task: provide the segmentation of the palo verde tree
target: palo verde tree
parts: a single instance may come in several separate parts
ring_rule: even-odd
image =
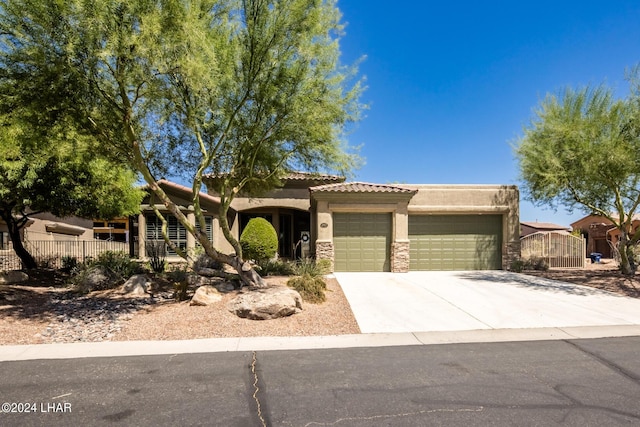
[[[244,261],[241,246],[231,234],[225,215],[234,197],[241,192],[253,194],[276,186],[283,174],[292,169],[348,171],[356,160],[344,144],[343,137],[347,124],[358,118],[360,85],[348,83],[354,71],[339,64],[340,15],[333,0],[105,0],[99,1],[63,0],[49,3],[36,0],[14,0],[0,2],[0,28],[4,47],[0,53],[5,81],[19,88],[27,83],[18,78],[26,67],[34,77],[33,91],[50,92],[43,77],[55,63],[57,72],[76,84],[68,98],[57,103],[83,130],[101,141],[105,150],[115,153],[143,177],[151,191],[198,241],[210,257],[235,267],[245,284],[259,286],[264,282]],[[193,226],[157,184],[159,176],[178,172],[192,181],[192,204],[201,230],[205,230],[199,196],[205,174],[220,176],[215,189],[221,195],[220,222],[225,236],[236,250],[233,254],[220,253],[197,227]]]
[[[637,263],[633,249],[640,238],[640,230],[632,230],[632,222],[640,204],[640,105],[637,88],[626,99],[615,99],[610,89],[601,86],[597,88],[567,89],[560,96],[548,95],[536,111],[536,116],[526,128],[515,149],[526,194],[533,202],[554,207],[562,205],[570,209],[578,208],[589,214],[596,214],[608,219],[621,232],[619,246],[621,272],[628,275],[635,273]]]

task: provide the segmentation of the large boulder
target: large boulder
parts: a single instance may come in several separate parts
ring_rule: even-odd
[[[222,296],[216,287],[209,285],[199,286],[191,300],[190,305],[206,306],[212,304],[221,300]]]
[[[106,268],[101,266],[94,266],[87,271],[86,274],[82,275],[78,284],[80,288],[84,290],[89,291],[108,289],[111,285],[113,281],[111,276]]]
[[[0,271],[0,284],[10,284],[21,283],[25,282],[30,278],[27,274],[22,271],[16,270],[12,270],[8,271]]]
[[[154,284],[148,276],[144,274],[138,274],[130,277],[123,285],[121,291],[124,294],[132,296],[140,296],[145,297],[152,292],[153,287],[154,289]]]
[[[231,301],[229,305],[229,310],[242,318],[246,318],[254,320],[266,320],[289,316],[302,311],[302,299],[299,293],[292,289],[280,286],[275,287],[261,288],[241,294]]]

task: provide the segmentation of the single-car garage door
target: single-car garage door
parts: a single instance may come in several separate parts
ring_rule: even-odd
[[[410,215],[409,220],[410,260],[410,270],[474,270],[501,269],[502,215]]]
[[[390,271],[391,214],[367,213],[333,213],[334,263],[335,271]]]

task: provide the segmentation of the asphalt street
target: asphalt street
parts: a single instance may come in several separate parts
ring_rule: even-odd
[[[211,353],[51,360],[8,361],[0,362],[0,425],[14,426],[127,425],[147,426],[170,425],[262,426],[487,426],[528,425],[605,426],[640,425],[640,337],[619,338],[358,348]]]

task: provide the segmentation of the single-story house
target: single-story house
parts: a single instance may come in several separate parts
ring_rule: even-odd
[[[506,269],[512,260],[520,256],[519,193],[516,186],[498,185],[450,185],[400,184],[394,185],[348,182],[340,176],[300,173],[293,173],[283,180],[283,186],[260,197],[238,197],[232,201],[229,221],[233,235],[238,238],[250,218],[258,216],[266,218],[275,227],[279,240],[279,256],[286,258],[295,258],[308,255],[330,260],[334,271],[385,271]],[[212,214],[213,236],[215,246],[224,251],[232,251],[216,225],[217,214]],[[210,201],[215,205],[219,195],[210,190]],[[220,177],[208,176],[204,183],[212,189],[211,181]]]
[[[148,194],[142,201],[140,213],[130,219],[129,229],[133,237],[130,241],[131,245],[131,255],[143,259],[147,258],[148,245],[157,243],[161,245],[164,240],[162,234],[162,223],[155,213],[154,206],[164,215],[168,222],[168,231],[169,237],[181,250],[192,251],[197,247],[194,237],[178,222],[176,217],[169,213],[161,202],[153,199],[152,195]],[[218,214],[220,204],[220,199],[203,192],[200,192],[200,204],[205,221],[205,231],[215,247],[231,253],[232,249],[223,235],[219,225]],[[192,224],[197,225],[193,205],[191,199],[191,188],[166,180],[161,180],[157,182],[167,195],[187,217]],[[169,260],[179,258],[175,251],[168,249],[167,256]],[[236,211],[230,208],[229,215],[234,216]]]
[[[620,232],[609,219],[599,215],[588,215],[571,224],[573,230],[580,230],[582,235],[586,240],[586,251],[587,255],[591,253],[601,253],[603,258],[611,258],[613,254],[612,248],[619,240],[620,236]],[[632,221],[632,232],[636,232],[640,227],[640,215],[636,215]]]
[[[571,228],[560,225],[552,223],[539,222],[535,221],[536,222],[520,222],[520,236],[521,238],[531,234],[538,233],[547,233],[551,232],[562,233],[569,233]]]

